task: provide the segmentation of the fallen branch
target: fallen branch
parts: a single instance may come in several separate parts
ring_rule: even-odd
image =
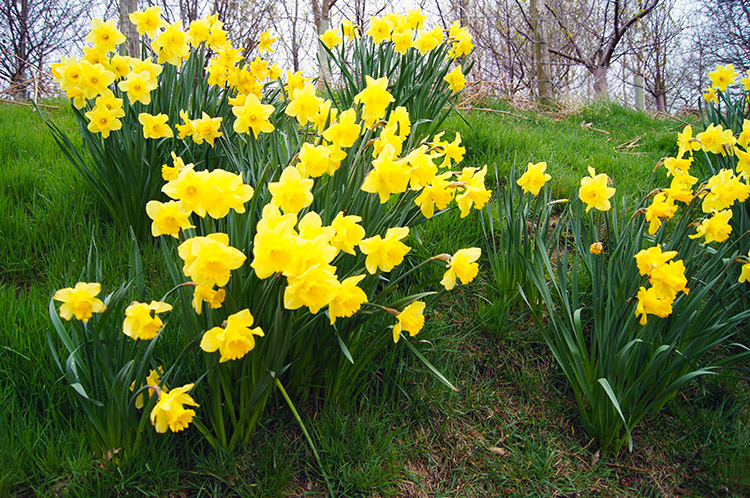
[[[616,150],[623,149],[629,149],[634,148],[640,146],[639,142],[641,138],[641,136],[637,136],[637,137],[629,141],[623,143],[613,148]]]
[[[581,128],[599,132],[605,134],[610,135],[610,132],[605,130],[600,129],[593,127],[592,123],[586,123],[585,120],[581,122]]]

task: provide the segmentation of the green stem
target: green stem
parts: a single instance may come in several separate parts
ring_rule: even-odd
[[[323,476],[330,495],[332,498],[335,496],[326,473],[322,464],[321,460],[310,435],[307,430],[299,414],[280,381],[276,376],[275,383],[282,394],[307,440],[307,441],[311,448],[317,463]]]

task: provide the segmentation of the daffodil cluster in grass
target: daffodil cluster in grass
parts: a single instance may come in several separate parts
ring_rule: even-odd
[[[254,54],[234,46],[217,16],[196,20],[187,25],[163,22],[159,6],[129,15],[142,38],[142,54],[124,54],[118,49],[125,39],[113,22],[94,18],[82,58],[65,57],[51,69],[54,77],[73,105],[90,158],[80,154],[63,131],[47,121],[60,146],[123,231],[132,226],[138,237],[144,240],[148,223],[142,212],[143,203],[160,198],[159,170],[169,152],[176,150],[198,170],[209,169],[228,153],[243,153],[236,148],[238,135],[253,133],[253,163],[274,154],[274,164],[290,163],[290,151],[301,144],[278,143],[278,138],[262,138],[275,130],[282,115],[294,117],[302,127],[313,122],[318,132],[327,131],[326,143],[300,151],[306,164],[315,162],[317,174],[328,159],[332,165],[344,158],[342,148],[357,137],[353,114],[344,112],[358,102],[364,107],[366,126],[372,126],[385,115],[386,108],[402,107],[415,123],[419,140],[436,131],[465,82],[460,62],[469,63],[467,57],[473,47],[469,32],[455,23],[447,31],[437,26],[426,31],[421,11],[370,19],[369,29],[345,22],[339,30],[350,42],[332,40],[330,31],[322,40],[342,57],[335,58],[339,83],[326,81],[327,100],[319,98],[312,83],[299,72],[284,71],[267,58],[276,40],[269,32],[261,33]],[[329,111],[332,123],[340,112],[337,128],[326,127]],[[394,59],[395,38],[398,42],[398,60]],[[351,71],[361,63],[368,71]],[[452,60],[459,63],[450,70]]]
[[[302,143],[289,165],[263,169],[264,184],[249,186],[239,176],[222,169],[196,172],[193,165],[174,155],[171,166],[165,165],[163,192],[173,199],[167,202],[151,201],[146,206],[154,235],[179,238],[174,276],[181,281],[177,268],[193,289],[190,312],[199,315],[206,329],[189,331],[201,335],[200,346],[208,355],[209,370],[228,379],[241,377],[247,362],[265,364],[271,372],[290,362],[290,382],[304,388],[294,377],[298,369],[306,369],[301,379],[337,363],[329,356],[311,356],[298,367],[291,363],[293,351],[310,348],[305,355],[315,355],[314,348],[334,348],[348,369],[355,351],[368,358],[384,346],[382,328],[390,329],[393,343],[400,341],[403,331],[414,337],[423,327],[426,303],[407,294],[394,305],[389,295],[414,269],[399,269],[412,249],[408,244],[410,225],[430,218],[455,201],[463,217],[487,204],[491,194],[484,186],[486,168],[456,168],[465,154],[458,135],[453,141],[444,140],[442,134],[415,144],[410,140],[411,120],[403,106],[388,112],[387,80],[373,81],[363,90],[357,106],[338,113],[304,86],[294,93],[283,114],[300,130],[312,138]],[[472,281],[478,273],[478,247],[430,258],[449,264],[442,283],[447,290]],[[244,376],[244,383],[251,385],[248,397],[262,397],[256,390],[267,373],[260,369],[254,379]],[[210,422],[221,445],[232,445],[232,435],[226,436],[217,421]],[[286,337],[281,347],[257,349],[272,337]],[[237,361],[236,373],[219,365]],[[278,304],[265,307],[272,295],[278,295]],[[256,138],[249,128],[243,132],[251,142]],[[234,435],[247,430],[234,423]],[[339,378],[337,371],[321,374]],[[211,357],[219,352],[218,365]],[[243,419],[241,412],[229,418]],[[260,413],[250,417],[254,424]]]
[[[617,453],[625,444],[633,448],[632,431],[645,416],[657,412],[690,380],[747,357],[747,349],[726,349],[732,337],[749,317],[746,282],[750,279],[748,206],[750,171],[745,163],[750,134],[750,123],[723,93],[736,75],[726,76],[722,67],[710,76],[728,110],[726,116],[714,112],[715,119],[696,135],[688,125],[677,135],[675,156],[661,160],[653,178],[660,182],[665,171],[668,186],[653,189],[638,205],[634,215],[628,205],[618,202],[609,177],[592,166],[569,204],[553,201],[545,185],[551,178],[546,163],[529,164],[524,174],[506,188],[520,193],[499,192],[499,203],[508,220],[504,225],[512,235],[492,235],[490,261],[494,272],[513,270],[514,282],[495,275],[494,281],[520,289],[527,304],[529,292],[523,289],[525,272],[516,271],[511,254],[525,254],[527,270],[547,310],[544,317],[532,306],[543,335],[571,385],[585,426],[604,451]],[[553,211],[564,205],[556,224],[552,224]],[[496,245],[495,238],[508,242],[508,248]]]
[[[279,98],[268,87],[278,86],[282,71],[278,66],[260,57],[261,53],[271,51],[274,40],[267,32],[262,35],[254,60],[241,48],[234,48],[217,16],[196,20],[184,28],[180,21],[168,24],[162,20],[159,6],[131,13],[130,18],[141,34],[142,52],[138,54],[124,54],[119,46],[126,40],[112,21],[93,19],[82,58],[64,57],[52,67],[53,77],[71,101],[90,158],[81,154],[64,132],[48,120],[48,126],[68,158],[80,172],[94,195],[98,196],[113,219],[123,230],[133,229],[141,240],[146,238],[148,223],[142,209],[144,203],[159,196],[161,186],[160,169],[170,151],[179,149],[183,157],[194,159],[199,169],[207,169],[222,152],[216,141],[224,136],[233,105],[238,115],[236,130],[249,125],[256,133],[272,131],[274,125],[266,124],[262,130],[254,122],[252,100]]]
[[[192,386],[169,390],[165,382],[173,376],[173,365],[166,370],[155,361],[154,350],[172,306],[166,299],[174,289],[158,301],[145,299],[145,283],[137,242],[133,237],[131,245],[129,280],[110,293],[102,296],[101,276],[93,242],[81,279],[75,286],[57,290],[50,299],[49,314],[55,332],[49,335],[50,353],[68,385],[72,400],[84,418],[83,430],[96,456],[119,461],[129,461],[147,441],[151,431],[144,431],[151,420],[158,431],[185,429],[196,413],[184,406],[197,406],[188,393]],[[59,311],[54,305],[60,302]]]
[[[300,73],[285,72],[260,55],[272,51],[274,37],[262,33],[255,58],[234,46],[216,17],[194,21],[188,28],[161,22],[158,6],[131,15],[143,39],[144,59],[128,57],[113,52],[122,39],[116,30],[87,38],[93,45],[82,60],[64,58],[53,72],[79,112],[84,138],[93,158],[123,161],[141,145],[148,151],[135,161],[149,166],[148,181],[158,180],[158,188],[144,188],[131,198],[141,201],[138,215],[148,221],[141,227],[160,239],[169,273],[181,298],[175,306],[186,353],[156,381],[154,364],[129,381],[130,397],[151,400],[150,420],[159,432],[180,430],[193,422],[213,446],[231,447],[249,438],[262,416],[267,400],[282,382],[301,396],[314,395],[333,400],[354,393],[369,362],[395,343],[406,344],[446,385],[451,385],[406,339],[422,331],[429,307],[439,294],[417,276],[422,264],[446,265],[442,289],[472,282],[479,270],[480,248],[445,248],[448,253],[410,263],[412,227],[456,205],[463,218],[484,207],[492,195],[485,187],[486,168],[460,167],[465,152],[460,135],[436,131],[465,82],[461,68],[472,48],[470,34],[462,27],[425,29],[421,11],[370,20],[369,28],[343,24],[341,41],[326,33],[322,41],[336,50],[339,87],[326,80],[327,96],[320,96],[311,80]],[[122,307],[122,335],[150,349],[160,335],[172,333],[159,316],[172,308],[167,302],[141,299]],[[195,363],[194,351],[201,351],[204,373],[182,388],[166,389],[183,360]],[[126,178],[128,165],[106,174]],[[91,33],[110,23],[96,20]]]

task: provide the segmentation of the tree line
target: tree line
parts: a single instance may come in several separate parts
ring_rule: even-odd
[[[540,105],[552,105],[560,99],[613,98],[641,108],[664,112],[694,107],[706,82],[705,74],[717,64],[733,64],[738,71],[750,69],[750,0],[508,0],[420,0],[407,7],[421,8],[431,21],[446,28],[456,20],[469,28],[475,43],[473,79],[490,94],[537,101]],[[121,30],[129,39],[127,51],[140,55],[136,33],[127,19],[130,12],[159,4],[167,22],[182,21],[184,26],[203,16],[217,13],[235,42],[249,50],[257,43],[261,32],[271,29],[279,39],[275,60],[294,71],[313,73],[322,51],[316,37],[346,18],[363,27],[371,18],[405,7],[403,3],[386,0],[114,0],[104,3],[100,0],[0,0],[0,86],[10,98],[28,98],[38,76],[48,72],[49,65],[62,55],[75,52],[87,30],[93,13],[120,20]]]

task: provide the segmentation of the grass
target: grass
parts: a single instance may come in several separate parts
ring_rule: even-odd
[[[635,434],[635,453],[602,458],[581,428],[569,390],[541,338],[524,314],[499,312],[488,300],[486,267],[476,282],[452,291],[429,314],[426,328],[418,337],[417,347],[460,389],[457,393],[444,388],[403,346],[394,349],[395,358],[380,358],[368,371],[361,397],[332,407],[311,399],[293,399],[314,439],[326,471],[338,496],[477,496],[742,496],[750,493],[746,468],[750,468],[749,391],[747,381],[726,374],[691,386],[657,416],[647,420]],[[156,438],[141,458],[126,464],[93,459],[80,429],[83,419],[76,413],[47,349],[47,303],[54,290],[76,282],[93,236],[106,274],[104,289],[118,285],[127,274],[128,236],[115,231],[59,152],[36,115],[25,107],[0,105],[0,119],[0,385],[0,496],[325,496],[325,484],[302,433],[283,401],[276,398],[251,443],[228,454],[212,450],[191,430]],[[528,117],[475,112],[467,125],[454,116],[446,128],[459,130],[467,148],[467,165],[497,164],[502,173],[529,160],[547,160],[560,196],[575,186],[590,164],[612,176],[620,193],[635,196],[660,158],[673,152],[675,131],[683,126],[677,121],[653,118],[610,105],[586,108],[574,115],[554,117],[513,110],[499,103],[494,108]],[[453,209],[419,228],[421,243],[414,248],[415,259],[476,245],[483,231],[476,212],[455,231],[459,213]],[[158,251],[148,245],[142,249],[150,294],[159,295],[169,286]],[[54,111],[53,117],[74,135],[75,122],[66,110]],[[641,136],[628,155],[613,147]],[[441,269],[428,266],[425,278],[441,278]],[[581,120],[610,134],[580,128]]]
[[[653,170],[661,158],[676,154],[676,135],[685,125],[683,121],[670,118],[653,119],[645,114],[608,102],[596,103],[567,115],[547,114],[514,109],[500,100],[489,105],[490,110],[500,112],[481,111],[467,112],[465,121],[454,115],[446,123],[446,128],[460,133],[467,151],[465,161],[472,166],[497,165],[501,178],[507,176],[514,163],[519,171],[524,170],[528,162],[547,162],[552,179],[549,183],[558,196],[567,196],[571,189],[580,187],[580,177],[587,175],[587,167],[594,167],[598,173],[605,172],[611,177],[620,195],[633,199],[647,192]]]

